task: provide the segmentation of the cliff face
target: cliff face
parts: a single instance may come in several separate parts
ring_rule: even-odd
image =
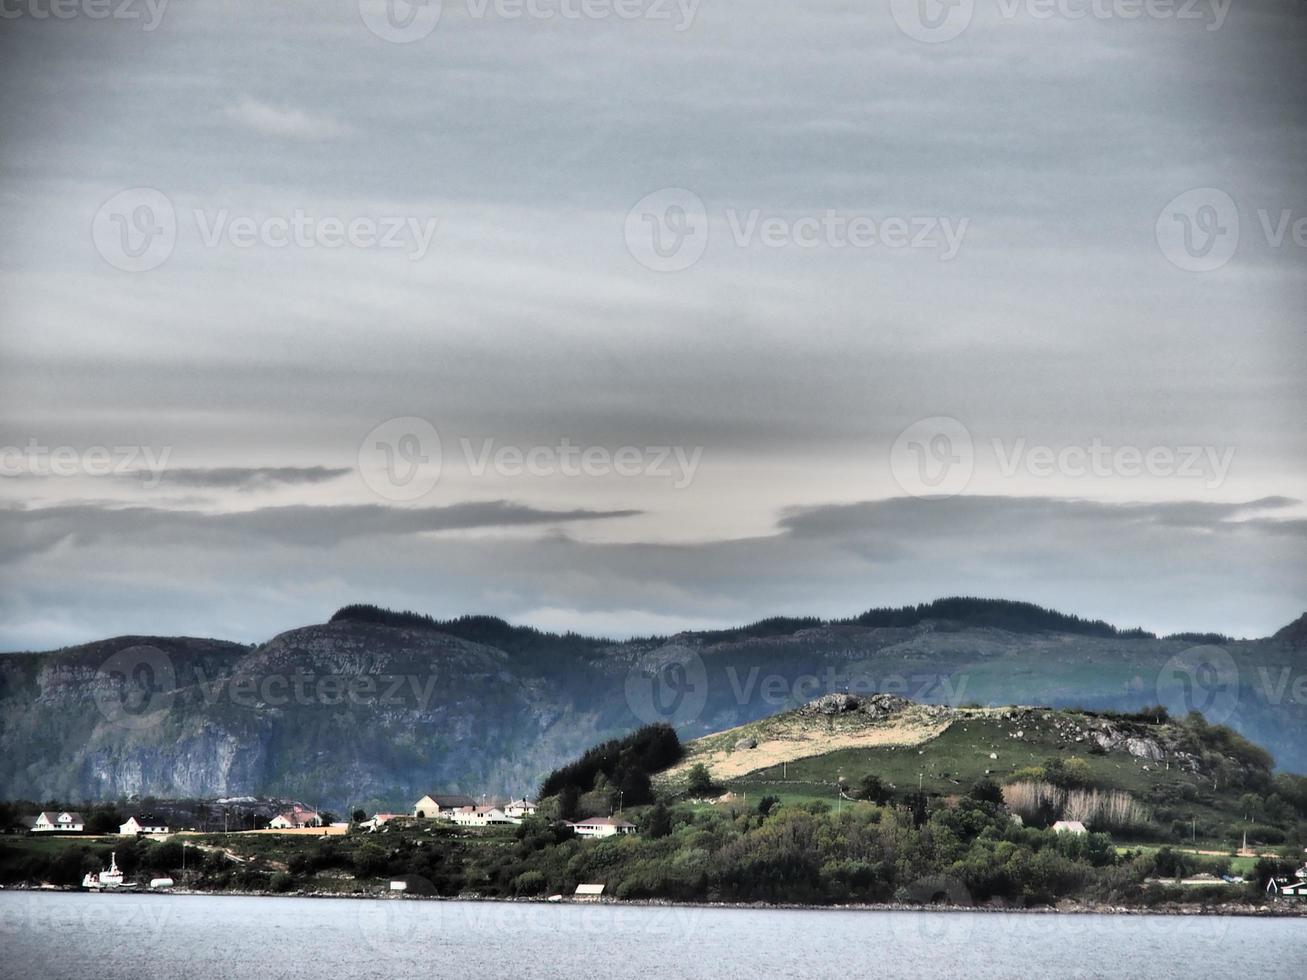
[[[435,628],[340,621],[288,631],[257,647],[193,638],[123,637],[46,654],[0,654],[0,798],[112,799],[123,795],[194,796],[278,795],[330,807],[403,807],[430,790],[507,794],[532,793],[544,773],[593,744],[649,721],[670,719],[687,738],[722,730],[796,706],[828,691],[883,692],[934,703],[1025,704],[1131,709],[1162,701],[1175,713],[1197,708],[1269,747],[1282,768],[1307,771],[1307,707],[1301,701],[1307,654],[1284,637],[1203,647],[1182,641],[1004,630],[933,621],[910,627],[815,626],[773,636],[727,637],[684,634],[668,640],[606,644],[553,636],[545,646],[514,642],[511,628],[495,643],[478,643]]]

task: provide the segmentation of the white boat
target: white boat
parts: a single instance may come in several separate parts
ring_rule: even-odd
[[[111,863],[109,868],[99,873],[89,873],[84,876],[82,886],[92,890],[100,890],[108,888],[116,888],[122,886],[124,882],[123,874],[116,864],[116,852],[111,852]]]

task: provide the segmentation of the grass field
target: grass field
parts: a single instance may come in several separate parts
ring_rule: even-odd
[[[1048,760],[1078,758],[1086,765],[1092,782],[1100,787],[1124,790],[1145,804],[1163,803],[1182,809],[1185,817],[1201,824],[1228,824],[1238,818],[1205,780],[1191,774],[1121,752],[1091,752],[1089,742],[1076,742],[1071,723],[1085,720],[1078,714],[1038,709],[1008,718],[988,711],[964,712],[940,735],[918,746],[885,746],[840,750],[761,769],[724,781],[729,791],[755,799],[770,794],[792,802],[820,800],[834,804],[841,783],[851,793],[863,776],[872,772],[901,792],[919,789],[934,795],[962,795],[977,781],[988,777],[1000,783],[1022,768],[1041,765]],[[1231,846],[1232,842],[1200,837],[1198,843],[1215,850]]]

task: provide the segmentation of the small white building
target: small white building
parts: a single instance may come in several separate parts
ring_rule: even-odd
[[[119,834],[123,835],[156,834],[169,834],[169,828],[163,819],[151,814],[132,815],[126,822],[120,825]]]
[[[296,805],[290,810],[279,814],[270,821],[269,829],[280,830],[308,828],[314,828],[322,826],[321,816],[315,811]]]
[[[72,833],[82,832],[84,828],[84,821],[81,813],[68,811],[63,812],[43,811],[36,818],[31,828],[34,833],[55,833],[59,832]]]
[[[568,826],[580,837],[608,837],[618,835],[634,834],[637,828],[632,824],[622,819],[610,817],[589,818],[575,822],[568,822]]]
[[[461,794],[427,794],[414,804],[413,817],[420,819],[451,819],[454,811],[464,807],[475,807],[475,801],[469,796]]]
[[[604,884],[578,884],[574,894],[574,899],[578,901],[598,901],[602,896],[605,886]]]
[[[505,814],[510,817],[520,819],[535,814],[537,809],[537,804],[524,798],[511,801],[504,808]]]
[[[522,820],[509,817],[500,807],[492,806],[466,806],[454,810],[451,815],[454,823],[460,826],[482,827],[494,825],[514,825]]]
[[[1052,826],[1052,830],[1058,833],[1069,833],[1079,835],[1088,834],[1087,827],[1080,821],[1058,821]]]

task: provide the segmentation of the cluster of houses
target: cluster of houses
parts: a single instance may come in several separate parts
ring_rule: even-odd
[[[525,798],[516,799],[504,804],[477,804],[470,796],[457,794],[428,794],[414,804],[411,817],[416,819],[444,820],[463,827],[480,827],[516,825],[537,812],[537,803]],[[38,834],[83,833],[86,825],[82,814],[74,811],[45,811],[23,822],[30,831]],[[595,817],[567,823],[579,837],[604,837],[636,833],[635,825],[616,817]],[[292,808],[276,815],[267,825],[270,830],[289,831],[325,827],[321,813],[296,803]],[[119,826],[118,833],[124,836],[163,835],[173,832],[164,818],[148,813],[135,813]],[[378,813],[358,826],[365,831],[377,831],[394,819],[405,818],[410,814]]]
[[[1307,863],[1295,873],[1295,879],[1271,877],[1266,887],[1266,893],[1269,897],[1291,899],[1307,899]]]
[[[412,816],[417,819],[430,819],[445,820],[460,826],[477,827],[521,824],[524,818],[536,814],[537,804],[526,798],[516,799],[504,805],[478,805],[470,796],[455,794],[427,794],[414,804]],[[635,833],[636,827],[627,821],[612,817],[599,817],[566,822],[579,837],[603,837]],[[397,816],[393,814],[378,814],[373,820],[385,818],[382,823]]]
[[[25,819],[24,823],[31,832],[37,834],[84,833],[86,823],[81,813],[73,811],[43,811],[34,817]],[[319,813],[297,804],[292,809],[276,815],[269,823],[269,829],[282,830],[323,827],[323,821]],[[166,819],[152,814],[138,813],[132,815],[119,826],[118,833],[124,836],[153,835],[164,835],[172,833]]]

